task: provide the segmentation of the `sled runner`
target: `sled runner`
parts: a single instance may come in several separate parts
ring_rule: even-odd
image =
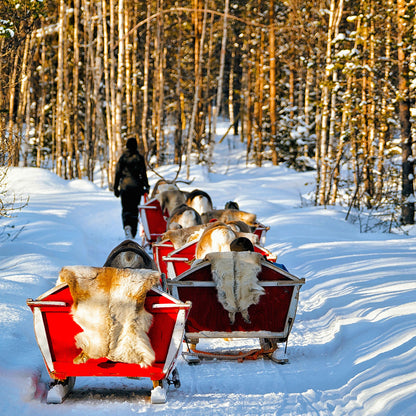
[[[300,288],[305,281],[260,257],[260,270],[257,276],[257,281],[252,288],[247,289],[247,293],[256,290],[263,293],[253,301],[246,311],[234,313],[234,323],[230,317],[230,309],[226,310],[223,304],[230,304],[233,300],[220,303],[220,291],[227,292],[225,285],[219,290],[210,259],[206,259],[173,279],[168,279],[167,283],[172,295],[184,302],[188,301],[192,302],[193,307],[188,317],[185,328],[186,338],[195,350],[195,346],[201,338],[259,338],[261,347],[269,353],[277,349],[277,343],[286,343],[295,319]],[[232,253],[211,253],[216,256],[232,256]],[[242,256],[256,253],[242,252]],[[234,282],[234,292],[237,290]],[[244,304],[242,299],[240,305]],[[203,355],[202,351],[198,355]]]
[[[96,359],[89,359],[76,365],[73,360],[80,355],[81,350],[76,345],[74,337],[83,330],[74,320],[71,308],[74,302],[68,284],[63,283],[44,293],[35,300],[28,299],[27,304],[33,312],[35,335],[47,369],[52,381],[47,398],[47,403],[61,403],[72,389],[77,376],[115,376],[141,378],[146,377],[152,379],[154,387],[151,394],[151,403],[162,403],[166,402],[167,383],[173,383],[177,388],[180,384],[176,368],[176,360],[181,348],[184,334],[184,326],[191,307],[190,303],[184,303],[154,287],[148,291],[144,303],[145,310],[151,314],[153,319],[148,335],[150,342],[155,354],[155,360],[150,366],[144,367],[134,363],[116,362],[104,358]]]

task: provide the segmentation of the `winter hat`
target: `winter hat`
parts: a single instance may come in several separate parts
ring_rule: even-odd
[[[126,143],[126,148],[131,151],[136,151],[137,149],[137,142],[135,138],[129,138]]]

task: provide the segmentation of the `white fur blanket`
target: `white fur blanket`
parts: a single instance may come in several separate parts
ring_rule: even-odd
[[[144,309],[144,302],[148,291],[159,282],[160,273],[154,270],[142,269],[120,269],[109,267],[72,266],[63,268],[60,273],[60,280],[68,284],[73,300],[72,313],[74,321],[84,330],[75,336],[76,345],[83,350],[74,360],[75,364],[85,362],[89,359],[106,358],[112,361],[139,364],[143,367],[151,365],[156,357],[147,334],[152,323],[152,315]]]
[[[261,264],[262,258],[261,254],[253,252],[220,252],[216,253],[210,253],[206,255],[205,259],[211,263],[211,270],[213,279],[216,284],[218,301],[223,305],[224,309],[228,311],[231,324],[235,323],[235,316],[237,312],[241,313],[246,323],[250,323],[248,308],[252,305],[258,303],[261,295],[265,293],[264,289],[259,285],[257,276],[261,270]]]

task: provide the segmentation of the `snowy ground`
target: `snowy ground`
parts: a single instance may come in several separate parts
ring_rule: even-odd
[[[170,415],[416,415],[416,227],[409,228],[409,235],[377,233],[361,234],[358,225],[345,222],[345,209],[302,206],[301,197],[313,189],[313,173],[298,173],[283,167],[245,167],[244,153],[223,142],[223,158],[217,153],[213,174],[196,165],[190,170],[194,181],[187,189],[202,188],[211,195],[216,206],[220,209],[228,200],[236,200],[243,210],[255,212],[262,223],[271,226],[265,245],[294,274],[307,280],[301,290],[297,316],[288,345],[289,365],[280,366],[270,361],[228,362],[210,361],[191,367],[180,358],[178,364],[182,386],[178,389],[170,388],[167,404],[150,405],[151,382],[147,379],[77,378],[73,394],[61,405],[48,405],[33,395],[30,383],[32,375],[40,373],[43,380],[49,380],[34,336],[32,314],[26,304],[27,297],[35,298],[53,286],[62,266],[79,264],[101,266],[109,253],[123,238],[120,214],[120,202],[107,190],[83,180],[65,181],[45,170],[30,168],[10,168],[8,182],[15,195],[30,196],[29,205],[13,219],[1,219],[0,226],[13,235],[0,241],[0,413],[5,416],[158,414]],[[253,340],[226,341],[204,341],[197,347],[220,351],[251,348],[259,345]],[[159,171],[167,177],[174,177],[175,166],[166,166]],[[158,179],[150,175],[151,185]]]

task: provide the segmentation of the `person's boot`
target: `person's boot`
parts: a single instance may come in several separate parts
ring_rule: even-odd
[[[126,225],[124,228],[125,234],[126,239],[133,239],[132,230],[132,229],[130,225]]]

